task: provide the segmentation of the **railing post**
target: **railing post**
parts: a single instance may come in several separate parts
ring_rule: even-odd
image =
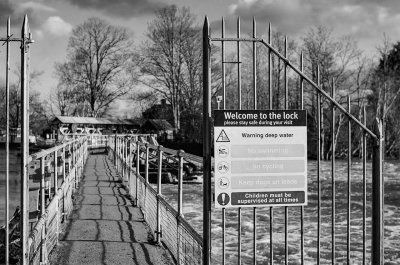
[[[180,233],[179,229],[180,225],[180,219],[183,218],[183,209],[182,211],[183,205],[183,191],[182,187],[183,183],[183,156],[182,156],[184,152],[183,150],[179,150],[178,153],[178,160],[179,158],[178,165],[178,207],[177,228],[177,260],[178,264],[181,264],[180,243]]]
[[[124,138],[124,174],[123,179],[128,179],[128,146],[129,140],[126,135]]]
[[[131,195],[132,189],[131,191],[132,183],[132,139],[130,139],[128,143],[129,143],[129,147],[127,159],[128,175],[127,184],[129,188],[129,192]]]
[[[162,165],[163,167],[162,163],[163,151],[161,150],[161,146],[158,146],[158,165],[157,184],[157,232],[156,230],[157,238],[157,243],[160,244],[161,240],[161,235],[162,237],[161,231],[162,227],[161,226],[161,212],[160,201],[162,194]]]
[[[115,132],[114,141],[114,151],[113,149],[114,153],[114,165],[117,169],[117,160],[116,156],[117,148],[117,135]]]
[[[58,174],[57,170],[58,164],[57,158],[58,159],[57,155],[57,151],[58,150],[54,151],[54,182],[53,180],[54,184],[54,196],[56,196],[58,192]]]
[[[73,162],[72,165],[73,163],[74,177],[74,181],[75,183],[74,188],[77,189],[77,181],[78,181],[77,177],[77,173],[76,158],[77,158],[76,153],[77,149],[76,151],[76,142],[75,140],[72,144],[72,158]]]
[[[138,206],[138,180],[140,173],[140,142],[138,141],[135,143],[137,144],[136,155],[136,169],[135,186],[135,206]]]
[[[384,145],[382,130],[382,124],[379,120],[375,120],[375,124],[373,125],[375,135],[378,137],[377,141],[373,144],[372,159],[372,254],[371,252],[372,260],[372,264],[377,265],[382,265],[384,260],[384,226],[383,222],[384,190],[383,173],[382,175],[383,163],[383,143]]]
[[[178,165],[178,215],[181,217],[183,217],[183,213],[182,209],[183,205],[183,191],[182,187],[183,183],[183,156],[182,156],[184,152],[183,150],[179,150],[178,153],[179,164]]]
[[[211,106],[210,102],[211,98],[211,91],[210,89],[211,85],[210,50],[210,31],[208,18],[206,16],[203,27],[203,61],[203,127],[202,131],[203,135],[203,204],[203,247],[202,251],[203,257],[203,265],[209,265],[211,256],[211,183],[211,112]]]
[[[40,186],[40,198],[41,202],[40,209],[40,217],[44,217],[45,211],[45,156],[40,158],[40,165],[41,169],[40,174],[41,179]],[[45,263],[45,225],[44,223],[42,229],[41,233],[40,256],[41,263]]]
[[[148,181],[149,175],[149,147],[147,142],[145,145],[146,149],[145,156],[145,182],[148,183],[150,182]]]

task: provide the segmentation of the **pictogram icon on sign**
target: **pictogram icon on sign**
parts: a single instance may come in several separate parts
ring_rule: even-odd
[[[226,189],[228,188],[230,183],[228,178],[224,177],[222,177],[218,179],[217,183],[219,188],[222,189]]]
[[[223,174],[227,173],[229,169],[229,167],[227,163],[225,162],[220,162],[217,167],[219,172]]]
[[[227,146],[222,145],[218,147],[218,155],[223,158],[227,157],[229,153],[229,150]]]
[[[218,195],[217,200],[220,205],[224,206],[228,204],[230,200],[230,198],[228,194],[226,193],[222,193]]]
[[[230,140],[227,135],[225,131],[226,130],[222,130],[217,139],[216,142],[230,142]]]

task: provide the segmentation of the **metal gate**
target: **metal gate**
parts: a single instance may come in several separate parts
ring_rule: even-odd
[[[305,75],[303,64],[303,54],[300,55],[299,66],[288,60],[288,51],[287,38],[284,39],[284,48],[282,52],[272,45],[270,25],[267,40],[257,37],[255,20],[254,19],[252,37],[241,37],[240,19],[237,20],[237,37],[226,37],[224,19],[222,19],[221,37],[211,36],[207,17],[203,28],[203,156],[204,161],[203,264],[275,264],[323,264],[329,263],[352,264],[383,264],[383,202],[382,153],[383,143],[381,123],[377,119],[372,129],[367,128],[365,106],[362,121],[351,114],[351,102],[349,96],[346,107],[335,100],[335,87],[329,93],[321,87],[319,68],[315,80]],[[224,110],[229,105],[238,110],[245,109],[256,109],[262,106],[259,95],[265,93],[267,100],[265,107],[273,110],[276,97],[272,83],[274,70],[272,60],[277,60],[283,67],[282,79],[283,83],[282,109],[304,109],[305,85],[316,95],[315,134],[307,136],[315,143],[315,168],[313,174],[308,173],[308,183],[315,188],[313,192],[309,192],[309,206],[256,208],[246,209],[222,209],[221,214],[212,209],[212,189],[211,185],[212,157],[212,107],[216,108],[216,104],[212,104],[212,94],[223,98],[218,103]],[[340,114],[345,117],[347,128],[345,149],[347,149],[346,159],[338,161],[332,154],[328,171],[321,172],[321,163],[328,163],[321,161],[321,129],[328,129],[331,133],[331,153],[335,154],[335,143],[336,117]],[[242,51],[244,42],[248,44],[247,48],[251,50],[252,64],[251,99],[245,107],[242,100],[244,92],[242,88]],[[258,49],[266,49],[268,69],[265,73],[268,77],[268,87],[262,88],[257,85]],[[237,72],[235,101],[227,96],[226,67],[227,63],[234,63]],[[352,137],[356,133],[360,135],[362,159],[356,173],[352,161]],[[226,42],[236,44],[236,57],[231,61],[226,59]],[[220,76],[218,80],[212,78],[212,58],[216,58],[218,54]],[[221,240],[220,247],[221,251],[218,257],[210,250],[213,240]],[[216,239],[211,228],[211,222],[221,228],[221,239]],[[327,111],[330,116],[329,129],[322,122],[323,111]],[[361,196],[352,196],[352,184],[360,186]],[[367,167],[367,150],[371,157],[372,168]],[[292,78],[298,80],[294,85],[288,82],[289,71]],[[211,83],[221,87],[218,91],[212,91]],[[221,216],[221,220],[211,220],[217,215]],[[336,194],[339,190],[344,192],[344,196]],[[357,242],[357,248],[351,246]],[[357,236],[355,231],[362,231]],[[219,50],[214,48],[220,44]]]
[[[10,111],[9,75],[10,67],[10,43],[15,42],[21,45],[21,63],[20,68],[21,96],[20,100],[21,112],[20,111],[21,119],[20,127],[21,129],[21,154],[22,160],[20,169],[21,175],[20,222],[20,243],[21,251],[20,264],[28,264],[28,238],[29,228],[28,224],[29,216],[29,207],[28,167],[29,145],[29,69],[29,46],[33,41],[31,35],[27,16],[25,16],[22,27],[20,38],[14,38],[10,31],[10,17],[7,22],[7,36],[0,39],[6,47],[6,121],[5,146],[6,150],[5,173],[6,178],[5,185],[5,234],[10,235],[9,225],[10,221],[9,196],[9,167],[10,163],[9,159],[10,151],[9,147],[10,139],[10,121],[9,123]],[[10,259],[10,247],[9,236],[5,236],[5,263],[9,265]]]

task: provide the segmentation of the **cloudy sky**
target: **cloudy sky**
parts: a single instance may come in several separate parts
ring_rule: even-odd
[[[73,28],[90,17],[95,16],[101,17],[116,25],[121,25],[128,28],[137,44],[143,41],[148,22],[152,20],[154,10],[169,4],[175,4],[179,6],[188,6],[197,17],[199,25],[203,22],[204,16],[208,15],[213,25],[220,25],[216,21],[223,16],[227,18],[227,29],[234,30],[236,25],[234,21],[238,15],[242,18],[243,31],[249,30],[253,16],[257,18],[260,34],[267,22],[272,23],[273,27],[285,33],[291,38],[297,39],[313,25],[326,25],[332,27],[335,35],[353,35],[358,42],[361,49],[371,56],[382,41],[384,32],[393,42],[400,39],[400,1],[395,0],[250,0],[83,0],[0,0],[0,37],[6,36],[5,25],[7,17],[11,15],[12,25],[12,33],[19,37],[23,14],[27,13],[29,17],[30,27],[35,42],[31,49],[31,69],[44,72],[35,88],[43,94],[43,98],[47,98],[52,88],[56,87],[57,81],[54,77],[54,62],[63,62],[70,32]],[[4,62],[5,49],[0,46],[0,62]],[[0,64],[0,81],[4,75],[4,66]],[[11,53],[18,53],[19,49],[16,44]],[[17,59],[12,64],[12,68],[17,68]]]

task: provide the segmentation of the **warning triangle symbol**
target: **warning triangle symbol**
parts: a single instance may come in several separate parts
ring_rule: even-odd
[[[230,140],[227,135],[225,131],[223,130],[222,130],[217,139],[216,142],[230,142]]]

